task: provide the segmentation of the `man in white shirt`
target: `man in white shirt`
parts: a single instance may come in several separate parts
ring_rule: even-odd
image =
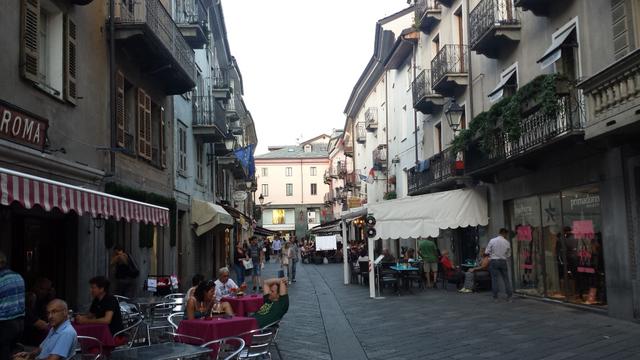
[[[273,247],[273,254],[277,263],[279,260],[279,255],[282,245],[280,238],[276,238],[273,242],[272,249]]]
[[[229,277],[229,269],[226,266],[218,270],[218,278],[215,282],[215,291],[216,301],[220,302],[223,296],[227,296],[231,294],[231,289],[237,289],[238,285],[231,279]]]
[[[489,271],[491,275],[492,289],[494,301],[498,299],[499,286],[498,282],[498,278],[501,277],[504,283],[507,296],[507,301],[511,302],[513,294],[509,278],[508,271],[507,259],[510,255],[511,251],[509,242],[506,238],[510,232],[507,229],[501,228],[498,236],[490,240],[485,251],[485,254],[489,255],[490,259],[489,267]]]

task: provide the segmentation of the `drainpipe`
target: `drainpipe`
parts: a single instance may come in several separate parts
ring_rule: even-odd
[[[387,155],[386,158],[386,174],[388,180],[389,172],[389,137],[388,118],[389,114],[388,109],[389,109],[388,96],[388,72],[389,71],[385,70],[385,124],[386,146]],[[386,192],[389,193],[389,183],[386,179]]]
[[[415,151],[415,164],[418,164],[419,160],[418,143],[418,130],[417,115],[417,111],[414,106],[413,108],[414,118],[414,129]],[[416,51],[417,43],[414,43],[412,47],[412,52],[413,52],[412,56],[413,68],[413,79],[415,82],[416,78]],[[413,92],[413,87],[412,90]]]
[[[116,165],[115,167],[116,155],[113,150],[117,144],[117,134],[115,94],[116,90],[115,85],[116,68],[115,59],[115,27],[114,23],[115,9],[115,0],[109,0],[109,78],[109,91],[110,119],[110,153],[109,151],[110,159],[110,174],[115,176]]]
[[[466,104],[469,110],[467,113],[465,110],[465,122],[467,126],[468,126],[473,117],[473,77],[471,57],[471,52],[468,48],[467,54],[468,74],[469,80],[467,98]],[[464,23],[466,27],[467,42],[469,42],[471,37],[471,32],[469,24],[469,20],[470,8],[469,0],[465,0],[465,14],[466,20]],[[468,118],[470,120],[467,121],[467,114],[469,114]]]

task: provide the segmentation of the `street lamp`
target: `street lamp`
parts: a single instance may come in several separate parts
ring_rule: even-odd
[[[225,138],[224,139],[225,148],[229,151],[230,151],[234,150],[235,138],[235,136],[234,136],[229,132]]]
[[[453,130],[454,134],[460,126],[461,120],[462,115],[465,109],[459,105],[454,98],[450,98],[445,110],[444,111],[449,127]]]
[[[263,194],[260,194],[259,198],[258,199],[261,206],[264,204],[264,198]]]

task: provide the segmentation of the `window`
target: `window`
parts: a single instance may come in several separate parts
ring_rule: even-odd
[[[286,184],[286,196],[293,196],[293,184]]]
[[[285,209],[273,209],[272,214],[272,224],[285,224],[286,219],[285,214]]]
[[[317,195],[317,184],[313,183],[309,185],[311,185],[311,195]]]
[[[76,63],[77,31],[75,22],[50,1],[22,0],[21,37],[21,73],[24,78],[32,82],[40,89],[57,98],[66,100],[72,104],[76,104]]]
[[[305,153],[306,152],[311,152],[312,150],[312,146],[310,144],[306,144],[303,149]]]
[[[138,156],[149,161],[154,165],[162,168],[166,168],[166,149],[165,140],[166,126],[164,118],[164,107],[152,102],[150,97],[142,88],[137,88],[137,131],[138,137],[137,141],[138,147]]]
[[[203,157],[204,147],[202,143],[197,143],[196,148],[196,182],[200,184],[204,184],[204,170]]]
[[[317,176],[317,167],[310,167],[310,176]]]
[[[267,177],[268,175],[268,168],[263,168],[265,167],[261,168],[261,176],[263,177]]]
[[[292,176],[292,167],[286,167],[285,170],[285,176],[290,177]]]
[[[269,195],[269,189],[268,184],[262,184],[261,187],[261,195],[264,197],[268,197]]]
[[[186,160],[187,158],[187,138],[186,127],[179,125],[178,132],[178,174],[186,176],[187,168]]]

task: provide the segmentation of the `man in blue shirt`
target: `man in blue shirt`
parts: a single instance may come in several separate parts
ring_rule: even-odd
[[[14,347],[21,337],[24,326],[25,304],[25,287],[23,278],[18,274],[9,269],[6,255],[0,251],[0,359],[8,359]]]
[[[31,352],[22,352],[15,355],[13,360],[47,359],[52,360],[69,359],[74,356],[77,345],[77,334],[75,330],[68,319],[68,305],[62,300],[58,299],[54,299],[47,305],[47,314],[49,323],[52,327],[47,336],[37,349]]]

